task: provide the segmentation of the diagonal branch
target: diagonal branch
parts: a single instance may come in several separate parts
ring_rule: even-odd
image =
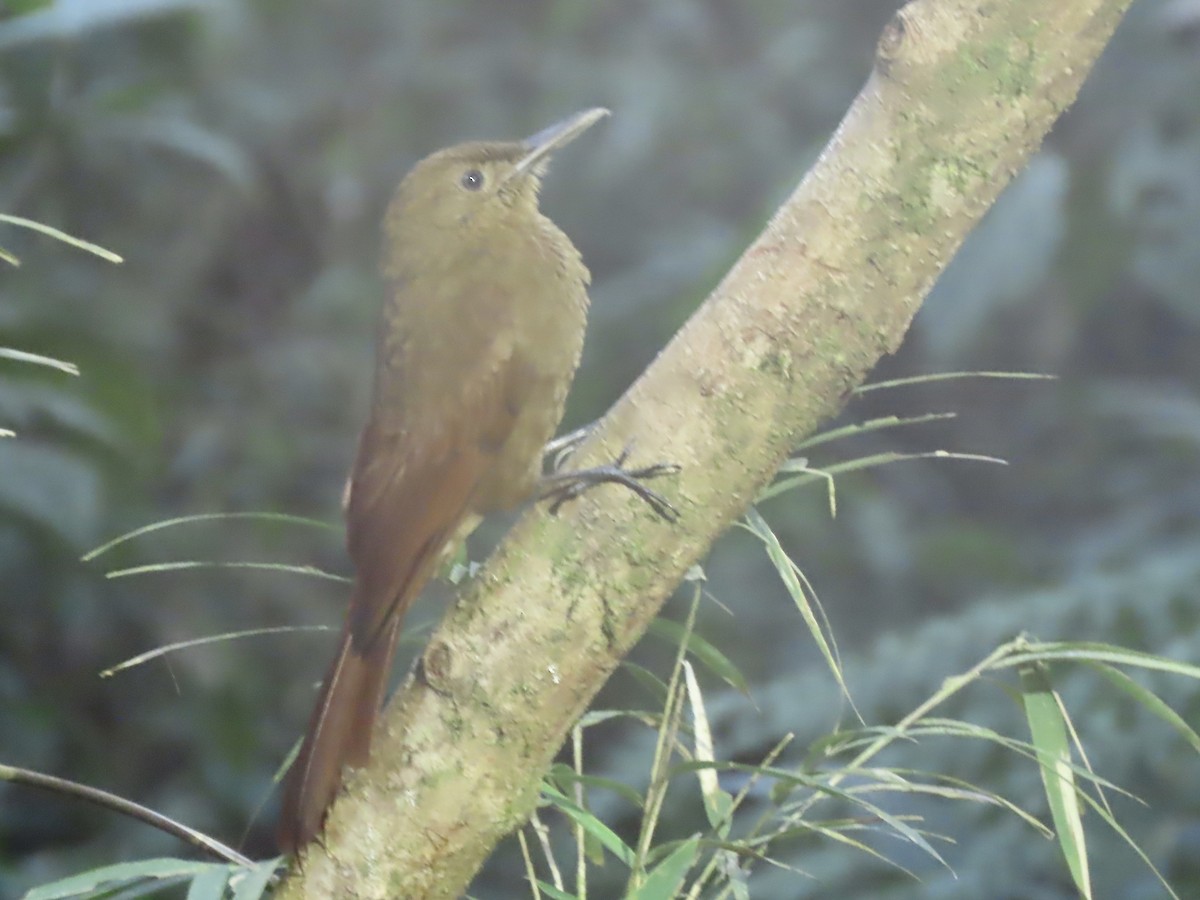
[[[916,0],[896,15],[881,37],[874,71],[814,168],[697,313],[601,423],[577,454],[578,465],[604,463],[636,437],[636,463],[669,460],[683,465],[682,473],[657,485],[683,514],[674,526],[658,519],[626,491],[599,489],[551,517],[539,508],[523,518],[431,638],[419,677],[411,677],[386,713],[371,767],[356,777],[331,812],[324,846],[312,847],[279,897],[458,897],[498,840],[527,819],[537,799],[539,780],[570,728],[685,574],[770,479],[792,446],[832,413],[882,356],[896,350],[923,297],[965,237],[1071,102],[1130,0]]]

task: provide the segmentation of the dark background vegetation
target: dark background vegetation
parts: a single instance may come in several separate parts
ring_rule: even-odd
[[[272,560],[347,572],[339,531],[235,521],[166,530],[85,565],[79,556],[113,535],[162,518],[204,512],[273,510],[338,522],[338,496],[366,403],[376,303],[377,224],[393,184],[420,155],[463,138],[521,136],[579,107],[607,104],[615,115],[557,161],[543,205],[576,241],[594,273],[593,317],[567,424],[597,417],[682,323],[813,160],[869,71],[876,36],[898,3],[871,0],[441,3],[250,0],[24,0],[0,19],[0,211],[31,217],[103,244],[127,259],[117,268],[48,240],[6,229],[0,239],[24,264],[0,272],[0,344],[77,361],[81,378],[0,360],[0,423],[19,432],[0,447],[0,759],[113,789],[236,844],[259,856],[272,853],[270,776],[301,728],[333,638],[324,632],[256,638],[192,649],[104,681],[100,669],[160,644],[248,627],[338,622],[345,589],[334,582],[246,570],[205,570],[106,580],[107,569],[174,560]],[[874,378],[966,369],[1054,372],[1057,382],[956,381],[871,394],[850,404],[842,419],[956,410],[956,420],[823,447],[814,465],[885,450],[951,449],[1004,456],[1009,467],[940,460],[904,463],[840,479],[835,520],[820,488],[767,503],[763,510],[817,588],[843,649],[851,689],[869,723],[891,722],[999,642],[1027,629],[1039,637],[1107,640],[1196,662],[1200,655],[1200,1],[1138,0],[1072,111],[974,234],[925,304],[903,349]],[[755,704],[706,678],[721,756],[753,762],[785,732],[796,731],[798,752],[847,716],[794,608],[755,541],[734,532],[710,556],[708,589],[731,610],[705,604],[699,630],[743,667]],[[847,848],[811,839],[779,852],[816,879],[765,867],[754,883],[755,897],[1073,897],[1057,847],[1001,811],[901,802],[959,841],[943,848],[959,879],[893,842],[879,848],[922,873],[923,884]],[[1118,814],[1185,896],[1200,887],[1200,766],[1184,744],[1093,678],[1064,674],[1060,685],[1100,773],[1139,794],[1151,807],[1117,799]],[[0,895],[98,863],[184,851],[148,828],[54,797],[0,787]],[[888,759],[978,781],[1045,816],[1035,768],[992,747],[929,741]],[[1100,895],[1159,896],[1144,866],[1092,816],[1087,819]],[[586,751],[593,769],[641,786],[648,736],[616,728],[596,732]],[[951,713],[1026,737],[1012,698],[984,685]],[[482,897],[524,895],[507,847],[475,887]],[[1162,678],[1151,683],[1195,726],[1200,708],[1196,686]],[[683,790],[665,833],[690,834],[702,819],[692,790]],[[628,675],[618,674],[600,701],[623,706],[646,702]],[[635,810],[599,797],[603,817],[621,830],[636,826]],[[672,647],[650,639],[637,659],[662,671]],[[433,600],[413,620],[437,615]]]

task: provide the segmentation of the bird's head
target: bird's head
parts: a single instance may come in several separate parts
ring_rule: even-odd
[[[417,240],[417,232],[430,237],[441,234],[446,240],[461,239],[475,232],[486,233],[488,229],[520,227],[524,218],[536,216],[539,184],[553,152],[561,148],[609,113],[605,108],[594,108],[575,114],[520,142],[467,142],[438,151],[419,162],[402,181],[391,203],[384,224],[389,241]]]

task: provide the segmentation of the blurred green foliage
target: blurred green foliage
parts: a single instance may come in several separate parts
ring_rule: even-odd
[[[815,156],[869,70],[875,38],[897,3],[880,0],[612,3],[530,0],[501,4],[230,0],[63,0],[9,4],[0,22],[0,210],[46,222],[111,248],[127,259],[117,269],[26,233],[1,236],[24,265],[0,272],[0,344],[78,362],[81,378],[0,360],[0,424],[19,433],[0,441],[0,758],[114,789],[236,844],[303,720],[332,639],[303,635],[209,645],[101,682],[100,669],[159,644],[248,626],[338,621],[343,590],[329,582],[232,570],[105,580],[104,569],[174,559],[282,561],[347,570],[338,539],[316,530],[248,523],[202,524],[161,532],[87,566],[78,557],[110,536],[160,518],[199,512],[267,509],[337,521],[339,492],[365,406],[376,304],[377,223],[395,180],[423,153],[463,138],[520,136],[578,107],[607,104],[615,116],[555,164],[544,205],[577,242],[594,273],[593,322],[567,424],[598,416],[694,308]],[[884,450],[958,449],[1006,457],[1008,469],[937,460],[902,464],[842,480],[835,521],[820,491],[770,501],[763,510],[818,589],[849,658],[845,671],[868,721],[886,721],[984,647],[1027,627],[1043,638],[1105,639],[1196,660],[1194,560],[1200,550],[1200,98],[1200,2],[1138,0],[1075,107],[959,254],[926,303],[904,348],[876,377],[951,369],[1016,369],[1058,373],[1058,383],[952,382],[874,393],[851,403],[846,419],[955,410],[954,421],[823,447],[813,464]],[[752,539],[731,534],[708,560],[709,587],[734,613],[707,608],[699,629],[744,668],[761,715],[734,694],[716,752],[726,757],[770,745],[785,730],[812,738],[830,728],[837,693],[809,643],[770,567]],[[945,853],[962,881],[917,885],[833,845],[799,846],[794,863],[824,879],[798,889],[793,876],[765,872],[756,898],[833,890],[844,896],[1070,897],[1070,883],[1052,848],[990,811],[973,820],[957,805],[942,824],[961,841]],[[144,828],[58,799],[0,787],[0,894],[99,862],[180,850]],[[1200,800],[1189,787],[1196,769],[1169,737],[1122,718],[1120,702],[1073,696],[1103,750],[1098,770],[1154,804],[1132,827],[1164,866],[1195,857]],[[1101,896],[1144,896],[1134,862],[1118,854],[1096,880]],[[521,895],[508,847],[487,869],[481,896]],[[632,735],[618,730],[588,755],[628,779]],[[967,719],[1014,715],[1006,699],[980,694]],[[270,853],[270,806],[248,833],[248,853]],[[963,765],[1006,782],[997,760],[967,760],[957,747],[945,766]],[[1035,805],[1037,776],[1030,768],[1009,796]],[[601,702],[625,706],[630,682],[618,677]],[[1196,700],[1156,684],[1194,722]],[[662,645],[647,644],[636,659],[659,666]]]

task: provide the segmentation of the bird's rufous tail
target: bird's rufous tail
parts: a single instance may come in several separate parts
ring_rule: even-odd
[[[363,767],[369,759],[372,733],[386,689],[400,624],[400,616],[395,616],[393,622],[366,648],[358,648],[351,632],[349,618],[342,634],[339,650],[327,674],[298,754],[284,781],[281,816],[277,834],[278,845],[284,853],[293,854],[312,840],[320,830],[325,813],[339,790],[345,766]]]

